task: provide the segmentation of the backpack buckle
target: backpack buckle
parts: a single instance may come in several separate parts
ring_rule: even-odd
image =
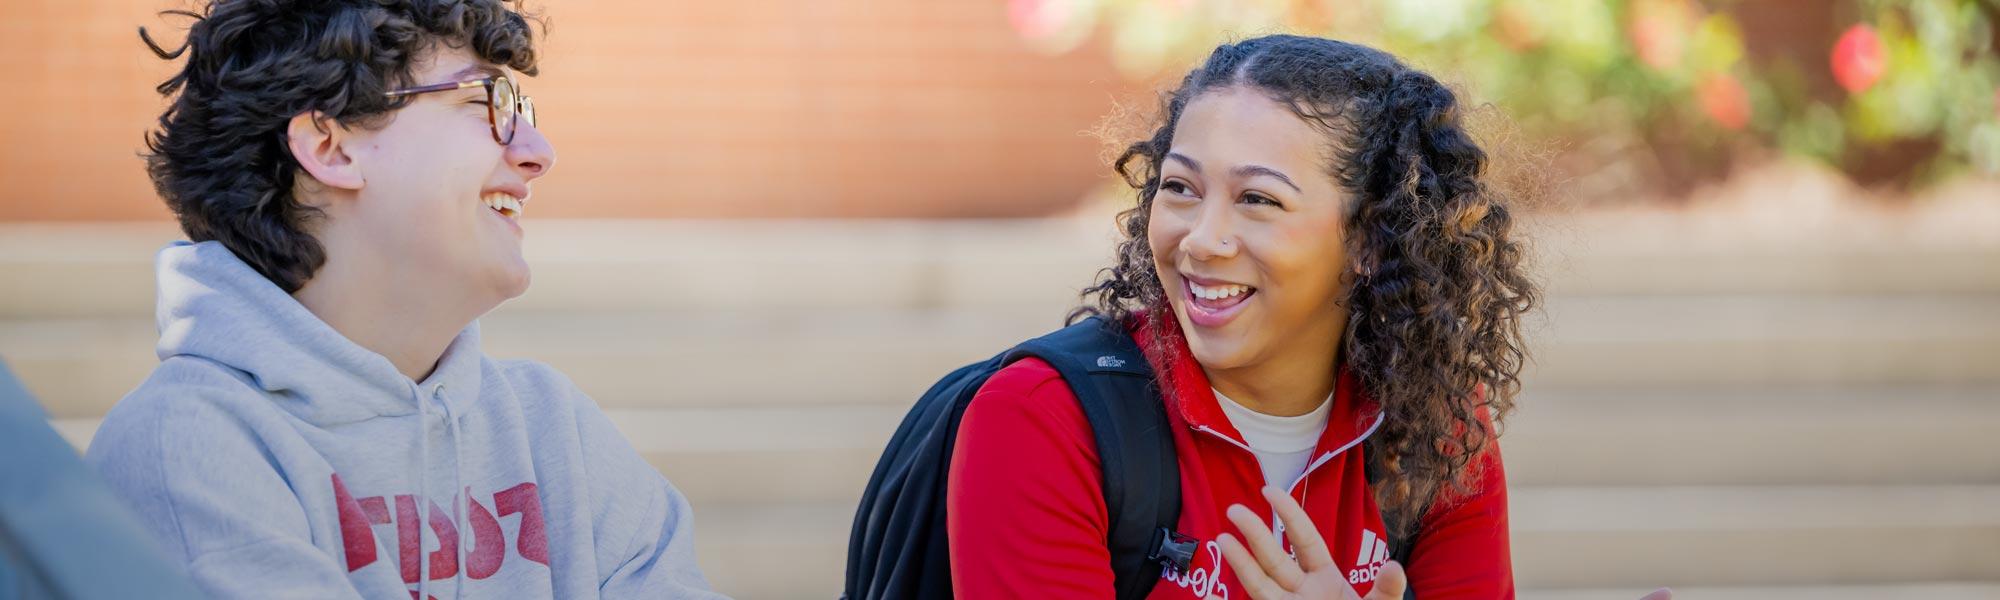
[[[1149,552],[1147,560],[1166,564],[1177,572],[1186,572],[1190,565],[1199,543],[1198,539],[1161,527],[1160,535]]]

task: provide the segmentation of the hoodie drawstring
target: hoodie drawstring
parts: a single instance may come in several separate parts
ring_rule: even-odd
[[[423,533],[429,530],[427,517],[428,513],[428,500],[424,498],[427,493],[428,451],[428,399],[424,398],[418,385],[412,380],[410,387],[414,399],[418,405],[419,428],[418,485],[415,495],[416,503],[420,504],[416,510],[419,516],[418,529],[418,543],[415,550],[419,555],[418,584],[415,600],[428,600],[426,585],[429,578],[428,554],[421,543]]]
[[[456,416],[451,413],[449,404],[445,402],[443,415],[447,433],[453,452],[453,500],[447,500],[452,506],[452,522],[455,535],[454,546],[457,567],[454,574],[454,599],[462,596],[466,565],[465,531],[469,524],[464,521],[464,503],[470,501],[469,490],[464,489],[462,478],[463,444],[459,443],[461,434]],[[411,381],[411,391],[419,406],[419,457],[417,502],[423,505],[418,508],[420,540],[422,532],[429,531],[428,515],[431,502],[428,498],[428,407],[432,399],[442,400],[445,385],[435,386],[432,398],[424,398],[418,385]],[[429,554],[419,543],[419,575],[417,600],[428,600],[427,583],[430,578]],[[462,501],[456,500],[461,493],[467,494]]]
[[[453,502],[453,525],[458,539],[455,545],[457,566],[454,582],[454,599],[461,597],[464,583],[464,576],[468,566],[466,560],[466,531],[470,524],[463,519],[467,504],[471,501],[469,488],[463,486],[462,475],[463,445],[457,415],[451,413],[450,406],[447,402],[444,406],[448,436],[453,452],[453,469],[454,496],[464,493],[464,497]]]

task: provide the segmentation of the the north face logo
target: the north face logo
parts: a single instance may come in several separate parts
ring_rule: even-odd
[[[1101,368],[1114,368],[1123,367],[1127,362],[1115,356],[1109,355],[1097,357],[1096,365]]]
[[[1382,564],[1388,560],[1388,551],[1386,540],[1379,537],[1374,532],[1364,528],[1358,554],[1353,564],[1358,567],[1348,572],[1348,583],[1355,584],[1374,581],[1379,574]]]

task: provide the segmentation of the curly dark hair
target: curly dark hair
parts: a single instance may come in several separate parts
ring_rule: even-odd
[[[141,27],[140,38],[160,59],[187,58],[181,70],[156,88],[172,100],[146,138],[146,166],[156,189],[192,241],[216,240],[287,293],[298,291],[326,260],[324,249],[308,232],[307,224],[320,214],[294,197],[293,187],[299,168],[285,141],[291,118],[315,110],[346,126],[374,126],[410,99],[385,97],[388,90],[410,86],[414,64],[436,45],[470,48],[480,59],[535,75],[537,57],[528,18],[506,6],[506,0],[216,0],[197,12],[183,9],[164,12],[194,19],[183,46],[166,51]]]
[[[1522,244],[1513,236],[1507,197],[1481,180],[1489,159],[1464,128],[1456,95],[1437,80],[1376,49],[1325,39],[1275,34],[1220,46],[1163,99],[1162,120],[1147,138],[1128,145],[1114,162],[1115,171],[1137,191],[1137,206],[1121,213],[1117,262],[1082,292],[1087,303],[1070,316],[1101,315],[1127,324],[1137,317],[1153,320],[1152,331],[1169,331],[1170,313],[1148,241],[1149,213],[1176,125],[1187,104],[1205,92],[1239,86],[1261,91],[1329,135],[1329,176],[1355,199],[1345,223],[1350,269],[1360,273],[1342,300],[1349,311],[1343,358],[1382,407],[1385,422],[1367,444],[1368,469],[1391,530],[1407,540],[1423,510],[1445,490],[1466,491],[1479,456],[1499,433],[1480,422],[1483,409],[1497,425],[1513,408],[1526,353],[1519,324],[1538,302],[1539,290],[1524,272]]]

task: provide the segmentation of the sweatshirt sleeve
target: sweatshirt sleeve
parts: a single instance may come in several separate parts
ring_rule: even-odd
[[[86,458],[129,509],[133,510],[169,554],[181,563],[204,594],[218,598],[281,597],[307,590],[318,598],[361,598],[340,563],[314,546],[306,513],[283,473],[268,460],[270,453],[244,425],[201,397],[201,389],[182,388],[136,395],[119,404],[99,427]]]
[[[726,598],[714,592],[696,563],[693,511],[689,502],[656,468],[646,462],[591,399],[572,387],[578,426],[593,504],[593,523],[601,596],[608,598]]]
[[[1420,531],[1407,568],[1411,585],[1418,597],[1426,599],[1510,599],[1516,596],[1511,560],[1506,481],[1496,437],[1480,457],[1471,494],[1443,498],[1429,510],[1420,525]],[[1490,432],[1494,429],[1483,409],[1479,415]]]
[[[947,522],[954,593],[959,599],[1014,598],[1066,598],[1100,600],[1114,596],[1114,576],[1106,543],[1108,518],[1101,490],[1100,465],[1089,424],[1066,382],[1045,362],[1029,358],[1001,370],[975,395],[960,424],[947,482]]]

